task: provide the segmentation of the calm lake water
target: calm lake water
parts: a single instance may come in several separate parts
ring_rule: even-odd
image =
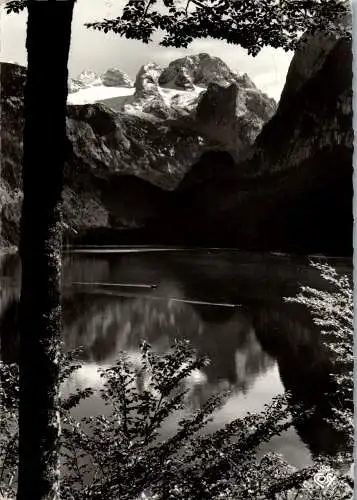
[[[65,345],[67,349],[83,346],[83,367],[70,382],[70,387],[100,386],[97,366],[108,366],[114,362],[119,351],[124,350],[135,360],[139,357],[139,341],[145,338],[158,352],[167,350],[175,338],[188,338],[200,354],[207,354],[212,363],[188,380],[189,391],[187,411],[202,404],[213,391],[230,387],[233,395],[216,415],[210,429],[217,428],[249,411],[259,411],[275,396],[288,389],[299,398],[312,402],[321,396],[327,372],[326,361],[319,334],[306,310],[298,306],[284,303],[283,297],[294,296],[302,284],[325,289],[326,285],[317,272],[309,266],[308,258],[271,254],[247,253],[229,250],[191,250],[135,248],[109,248],[105,249],[79,249],[66,253],[63,272],[64,332]],[[344,445],[338,437],[316,416],[298,429],[293,428],[262,447],[259,452],[279,451],[294,465],[301,467],[310,464],[313,452],[332,451]],[[2,342],[2,357],[12,361],[16,355],[13,339],[13,306],[18,296],[20,272],[17,255],[2,255],[0,259],[0,323]],[[104,411],[99,397],[93,397],[75,410],[79,414],[93,414]],[[348,259],[330,257],[327,261],[342,273],[352,274],[352,262]],[[168,435],[174,432],[178,416],[174,415],[166,424],[162,434]]]

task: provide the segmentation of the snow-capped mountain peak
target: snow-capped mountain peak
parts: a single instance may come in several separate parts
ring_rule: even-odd
[[[127,96],[133,95],[135,90],[132,80],[122,71],[118,68],[114,67],[109,69],[100,75],[92,71],[84,70],[78,77],[69,80],[69,86],[68,104],[78,105],[91,104],[97,102],[107,102],[108,105],[110,99],[125,100]]]
[[[83,87],[68,96],[68,103],[78,105],[99,102],[104,104],[112,110],[155,123],[177,120],[186,127],[211,140],[230,144],[230,150],[236,158],[252,144],[264,124],[275,112],[276,104],[258,89],[246,74],[242,75],[232,70],[219,58],[203,53],[174,60],[165,68],[153,62],[143,65],[137,73],[134,86],[130,79],[119,68],[112,68],[99,77],[92,72],[83,72],[78,79]]]
[[[223,86],[227,86],[235,81],[239,78],[239,74],[231,70],[223,60],[217,57],[211,56],[206,53],[198,53],[200,54],[182,57],[171,62],[168,66],[161,74],[159,80],[160,85],[168,88],[189,89],[194,89],[196,85],[205,88],[211,83],[217,83]]]
[[[92,71],[88,70],[84,70],[75,78],[69,80],[69,92],[72,93],[79,91],[86,88],[94,86],[98,86],[102,84],[102,80],[98,74]]]
[[[102,74],[101,79],[104,86],[111,87],[123,87],[130,88],[134,87],[134,83],[129,77],[129,76],[117,67],[114,67],[107,70],[106,72]]]
[[[105,71],[102,75],[90,70],[84,70],[75,78],[69,80],[69,93],[71,94],[87,90],[93,87],[106,87],[129,88],[133,88],[134,84],[127,74],[116,67],[112,67]],[[92,94],[94,101],[99,100],[95,98],[95,93]],[[73,100],[82,100],[80,96],[79,96]],[[98,95],[101,96],[101,90],[98,90]],[[87,91],[85,95],[89,94]]]
[[[258,89],[246,74],[242,75],[230,69],[226,63],[219,58],[205,53],[199,53],[174,60],[165,68],[153,62],[143,65],[138,72],[134,83],[123,71],[116,67],[109,69],[100,76],[92,71],[84,71],[75,79],[70,81],[70,94],[68,104],[85,104],[97,102],[104,103],[116,111],[123,111],[130,114],[143,113],[162,118],[177,117],[177,115],[186,115],[194,111],[201,97],[211,84],[216,84],[227,89],[233,82],[243,89]]]

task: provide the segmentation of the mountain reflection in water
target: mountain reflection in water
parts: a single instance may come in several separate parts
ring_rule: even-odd
[[[187,411],[202,405],[213,391],[230,388],[233,394],[209,426],[212,430],[249,411],[259,411],[276,395],[289,389],[297,399],[305,401],[307,405],[319,402],[328,386],[329,361],[321,344],[320,336],[307,311],[298,306],[284,303],[282,297],[295,295],[301,284],[319,287],[326,287],[317,271],[308,265],[308,259],[270,254],[253,254],[227,250],[211,250],[126,252],[122,249],[121,253],[93,251],[66,253],[64,260],[63,284],[64,342],[67,350],[82,346],[84,366],[70,381],[64,391],[90,385],[99,387],[101,380],[97,372],[97,366],[107,367],[115,361],[119,351],[126,351],[134,361],[139,358],[139,341],[145,338],[158,352],[165,352],[176,338],[187,337],[200,354],[207,354],[212,363],[201,372],[194,373],[186,382],[188,387]],[[325,452],[333,453],[344,446],[344,438],[323,423],[322,414],[315,412],[314,416],[296,429],[292,429],[263,446],[260,451],[274,450],[283,453],[292,464],[303,467],[311,462],[311,453]],[[16,254],[0,257],[0,326],[2,359],[9,361],[16,360],[16,337],[14,320],[16,316],[20,273]],[[94,414],[105,410],[99,397],[93,397],[76,408],[77,414]],[[339,272],[352,273],[352,263],[346,259],[333,259],[331,263]],[[178,416],[173,414],[162,431],[165,436],[174,432]],[[119,283],[148,286],[144,287],[119,287]]]

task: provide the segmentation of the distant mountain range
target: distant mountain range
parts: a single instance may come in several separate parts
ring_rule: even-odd
[[[102,76],[86,70],[68,84],[72,91],[68,98],[68,104],[75,105],[102,103],[114,111],[157,124],[159,122],[169,126],[180,127],[202,136],[199,141],[209,149],[218,144],[233,155],[237,159],[241,158],[243,150],[251,146],[265,122],[271,118],[276,110],[276,103],[258,89],[246,74],[241,75],[233,71],[219,58],[203,53],[193,56],[188,56],[175,60],[166,68],[161,67],[154,63],[146,64],[139,70],[135,82],[131,82],[128,76],[116,68],[109,69]]]
[[[243,248],[298,251],[350,252],[352,237],[352,76],[350,43],[323,33],[307,40],[305,47],[294,55],[279,106],[256,87],[249,77],[232,71],[221,59],[204,54],[177,59],[164,68],[152,62],[140,68],[134,83],[119,68],[111,68],[101,76],[87,70],[69,83],[67,132],[70,142],[64,194],[65,221],[69,238],[76,234],[77,241],[129,243],[163,243],[236,246]],[[16,244],[18,240],[18,222],[21,197],[21,171],[23,112],[23,90],[26,68],[2,62],[1,69],[3,126],[1,131],[2,149],[2,167],[0,179],[0,200],[1,218],[0,241],[4,244]]]

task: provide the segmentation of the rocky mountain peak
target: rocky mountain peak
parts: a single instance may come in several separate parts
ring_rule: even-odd
[[[69,93],[72,93],[92,87],[97,87],[101,86],[110,87],[121,87],[132,88],[134,84],[127,74],[116,67],[112,67],[105,71],[102,75],[90,70],[83,70],[75,79],[69,79]]]
[[[113,87],[126,87],[130,88],[134,86],[134,82],[128,77],[129,76],[117,67],[114,67],[109,69],[102,75],[101,79],[104,86]]]
[[[330,32],[308,36],[307,43],[295,52],[278,109],[274,115],[263,127],[249,155],[243,161],[234,163],[223,151],[219,154],[209,151],[205,153],[181,182],[172,207],[171,226],[182,230],[183,235],[176,239],[191,245],[199,244],[225,246],[235,244],[241,248],[308,254],[352,255],[353,210],[352,212],[353,185],[352,62],[353,57],[351,40],[338,38]],[[224,88],[211,84],[202,97],[197,110],[198,118],[208,131],[219,130],[227,139],[230,129],[224,121],[232,120],[231,108],[237,105],[236,134],[243,141],[245,132],[254,129],[254,115],[247,112],[238,117],[245,108],[260,106],[265,100],[251,89],[235,86]]]
[[[237,79],[238,74],[230,69],[227,64],[223,62],[220,58],[212,56],[206,53],[198,53],[200,54],[187,56],[175,60],[170,63],[168,67],[164,69],[159,78],[159,84],[164,87],[181,89],[185,90],[190,89],[194,89],[196,85],[205,87],[210,83],[219,83],[222,85],[228,85]]]
[[[163,68],[157,64],[152,62],[142,66],[136,76],[135,85],[136,93],[141,92],[151,92],[156,91],[159,83],[159,78],[163,70]]]
[[[69,80],[68,89],[69,93],[73,93],[85,88],[93,86],[98,86],[102,84],[101,78],[96,72],[88,70],[83,70],[78,76],[74,78]]]
[[[276,109],[275,101],[261,92],[246,74],[241,75],[231,70],[220,58],[201,53],[196,55],[184,57],[171,62],[165,69],[153,62],[142,66],[137,75],[135,85],[135,93],[131,101],[125,104],[124,111],[130,113],[142,112],[153,115],[160,119],[169,119],[186,118],[191,121],[191,128],[210,139],[222,141],[224,145],[230,143],[229,150],[236,156],[240,154],[242,149],[251,145],[265,122],[271,118]]]
[[[322,70],[331,53],[346,39],[340,35],[348,33],[352,36],[352,12],[348,8],[346,14],[343,18],[334,19],[329,29],[319,30],[313,33],[305,32],[301,38],[300,45],[296,51],[290,65],[286,79],[286,83],[281,96],[280,103],[285,106],[285,100],[288,101],[310,80],[316,76],[318,72]],[[345,3],[350,4],[350,2]]]
[[[218,139],[231,145],[228,151],[238,160],[250,147],[266,122],[273,116],[276,110],[276,102],[251,85],[246,87],[236,81],[227,86],[216,83],[210,83],[206,92],[202,93],[195,112],[195,120],[202,134],[212,139]]]
[[[286,81],[281,97],[281,102],[292,99],[294,95],[301,89],[303,85],[317,74],[323,66],[330,52],[339,41],[339,37],[333,32],[320,31],[312,35],[307,33],[302,36],[300,48],[295,53],[288,70]]]
[[[128,113],[144,113],[160,119],[165,119],[170,117],[171,113],[170,106],[165,101],[160,92],[158,80],[163,68],[157,64],[152,62],[142,66],[137,74],[135,82],[135,92],[132,99],[124,106],[124,111]]]
[[[349,155],[353,147],[352,118],[352,97],[351,82],[352,76],[351,41],[331,31],[322,32],[304,35],[304,42],[295,53],[289,68],[284,89],[274,118],[264,127],[255,144],[259,160],[259,172],[285,170],[293,164],[299,164],[305,161],[310,161],[312,154],[322,153],[329,149],[345,149]],[[279,149],[272,138],[279,135]]]

